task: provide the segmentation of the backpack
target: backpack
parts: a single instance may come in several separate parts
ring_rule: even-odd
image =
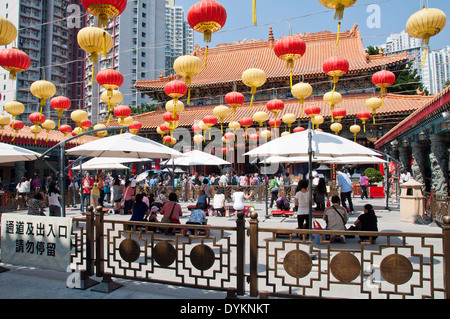
[[[238,185],[239,181],[237,175],[234,175],[232,178],[232,185]]]

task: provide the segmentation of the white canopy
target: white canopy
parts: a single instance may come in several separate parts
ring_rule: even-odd
[[[355,157],[346,157],[334,158],[330,161],[326,161],[325,163],[330,164],[383,164],[388,162],[384,160],[377,157],[367,157],[363,156],[359,157],[357,156]]]
[[[177,158],[183,156],[180,152],[156,142],[130,133],[125,133],[96,140],[65,151],[68,155],[72,155],[96,157],[105,157],[136,158],[140,159],[147,158],[160,158],[164,159],[171,158]]]
[[[312,130],[312,150],[314,154],[314,157],[327,157],[362,156],[378,156],[379,154],[371,150],[348,139],[336,135]],[[308,129],[306,131],[295,133],[278,138],[260,146],[244,154],[252,157],[256,156],[263,157],[277,156],[290,157],[308,157]]]
[[[318,156],[320,157],[313,157],[311,161],[315,163],[334,164],[381,164],[388,162],[377,157],[362,156],[336,157],[324,157]],[[266,159],[266,164],[285,163],[308,163],[310,159],[306,156],[296,157],[272,156]]]
[[[268,158],[264,161],[268,164],[287,163],[308,163],[309,161],[309,157],[307,156],[292,157],[278,156],[272,156]],[[329,157],[314,157],[314,155],[312,161],[315,163],[324,163],[333,160],[333,158]]]
[[[24,148],[22,148],[17,146],[4,143],[0,143],[0,163],[4,163],[22,161],[34,161],[42,155],[38,153]]]
[[[83,164],[80,166],[82,167],[78,166],[71,168],[74,170],[81,170],[85,171],[94,170],[127,170],[131,168],[119,163],[105,163],[103,164]]]
[[[184,153],[182,157],[175,159],[173,164],[177,166],[194,166],[198,165],[213,166],[229,165],[232,164],[218,157],[205,152],[195,150],[187,153]],[[161,163],[161,165],[165,165],[168,166],[172,165],[172,160],[168,160]]]

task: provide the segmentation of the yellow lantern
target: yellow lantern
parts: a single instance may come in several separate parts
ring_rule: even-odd
[[[296,84],[292,87],[291,91],[292,95],[300,100],[301,108],[301,112],[300,117],[304,116],[303,115],[303,108],[305,99],[311,96],[313,92],[313,90],[312,86],[308,83],[301,82],[301,83]]]
[[[86,111],[80,110],[76,110],[71,113],[71,119],[75,122],[76,122],[78,127],[81,128],[81,123],[86,120],[88,119],[88,114]]]
[[[272,134],[270,130],[263,130],[261,133],[261,137],[267,141],[270,139]]]
[[[198,134],[196,135],[195,135],[193,139],[195,144],[197,145],[198,149],[199,150],[200,150],[200,146],[203,142],[204,138],[203,135],[199,134]]]
[[[290,133],[290,129],[293,123],[297,120],[297,116],[296,115],[292,113],[287,113],[289,114],[285,114],[282,118],[282,121],[286,124],[287,124],[289,129],[289,133]]]
[[[56,125],[56,123],[52,120],[48,119],[43,123],[42,124],[42,128],[46,129],[47,135],[46,141],[48,141],[49,137],[49,132],[54,129],[55,129]]]
[[[243,72],[242,76],[242,80],[244,84],[251,88],[251,92],[252,96],[250,106],[251,107],[253,106],[254,96],[256,93],[257,88],[258,88],[264,85],[267,79],[264,71],[260,69],[256,68],[252,68]]]
[[[342,129],[342,124],[338,122],[337,123],[333,123],[330,127],[330,129],[334,132],[337,136]]]
[[[233,133],[237,132],[235,131],[241,128],[241,126],[239,122],[234,121],[230,123],[229,124],[229,128],[233,130]]]
[[[366,108],[372,111],[373,119],[373,123],[374,125],[376,121],[375,118],[377,110],[377,109],[381,108],[383,104],[383,100],[379,98],[373,97],[375,98],[371,98],[366,101]]]
[[[165,131],[161,130],[162,129],[158,126],[156,130],[159,135],[160,133],[161,138],[163,138],[165,134]]]
[[[221,125],[221,129],[223,135],[223,122],[226,117],[228,117],[231,112],[231,109],[228,107],[224,105],[219,105],[213,109],[213,114],[217,117],[219,118],[219,122]]]
[[[413,14],[408,20],[406,26],[406,30],[409,35],[415,38],[422,39],[422,45],[429,46],[430,38],[440,33],[446,25],[446,15],[442,10],[434,8],[425,8]],[[422,65],[425,65],[425,61],[427,56],[428,48],[426,48],[424,54],[422,61]]]
[[[3,17],[0,17],[0,46],[8,45],[10,44],[16,39],[17,35],[17,29],[14,24],[7,19]]]
[[[282,133],[281,136],[282,137],[289,135],[290,135],[290,132],[286,131]]]
[[[268,113],[261,111],[260,112],[256,112],[253,116],[253,120],[258,123],[259,123],[259,126],[262,127],[264,122],[266,122],[269,118],[269,117]]]
[[[185,83],[188,87],[191,86],[192,78],[197,75],[202,71],[203,67],[203,63],[201,59],[195,56],[189,55],[185,55],[177,58],[174,62],[173,68],[176,73],[181,76],[185,78]],[[188,89],[188,97],[187,104],[190,105],[190,101],[191,89]]]
[[[330,9],[334,9],[336,11],[335,14],[335,20],[342,20],[345,8],[351,7],[358,0],[319,0],[320,3],[324,6]]]
[[[99,131],[95,133],[99,138],[101,138],[105,137],[108,133],[106,130],[104,131]],[[106,125],[102,124],[96,124],[93,128],[94,131],[97,130],[106,128]]]
[[[0,115],[0,127],[2,130],[1,140],[3,140],[3,131],[4,127],[10,124],[11,120],[10,120],[9,116],[1,114]]]
[[[354,134],[354,140],[356,143],[356,138],[357,134],[361,131],[361,127],[358,125],[354,125],[350,127],[350,131]]]
[[[38,125],[32,125],[34,126],[30,126],[30,132],[34,134],[35,141],[35,145],[37,142],[37,136],[40,132],[41,134],[42,128]]]
[[[178,100],[175,104],[175,100],[171,100],[167,102],[165,107],[167,112],[173,113],[176,119],[176,114],[180,113],[184,111],[185,107],[184,103]]]
[[[127,127],[131,125],[134,121],[133,117],[129,116],[131,117],[121,118],[120,119],[119,117],[118,122],[120,126],[125,126]]]
[[[21,102],[15,101],[9,101],[11,102],[7,102],[4,106],[4,109],[5,111],[13,116],[13,121],[15,121],[17,116],[21,114],[25,111],[25,106]]]
[[[335,106],[343,101],[343,99],[342,95],[338,92],[334,91],[335,92],[330,92],[326,93],[323,97],[323,101],[330,106],[331,113],[333,111]]]
[[[311,119],[312,124],[316,125],[317,130],[318,129],[320,125],[324,123],[324,117],[320,115],[317,115],[312,118]]]
[[[108,110],[109,112],[113,112],[113,107],[119,104],[123,101],[123,95],[120,91],[116,90],[113,90],[112,92],[112,96],[108,96],[108,91],[104,91],[101,95],[101,98],[102,102],[108,105]]]
[[[36,97],[40,99],[40,114],[42,114],[43,107],[46,103],[46,100],[52,97],[56,94],[56,86],[52,83],[48,81],[44,80],[40,80],[32,83],[30,87],[30,92]]]

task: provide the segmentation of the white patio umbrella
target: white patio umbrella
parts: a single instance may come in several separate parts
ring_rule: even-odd
[[[88,164],[86,163],[79,166],[74,167],[71,169],[76,170],[81,170],[85,171],[94,170],[127,170],[131,168],[119,163],[114,163],[94,164]]]
[[[213,166],[230,165],[231,163],[224,160],[218,157],[205,152],[195,150],[183,154],[183,156],[173,160],[168,160],[161,163],[161,165],[165,165],[168,166],[172,165],[179,166],[194,166],[198,165]]]
[[[278,164],[301,163],[308,163],[309,161],[309,157],[307,156],[292,157],[278,156],[273,156],[266,158],[265,161],[268,164],[275,164],[280,163]],[[312,161],[316,163],[325,163],[334,159],[330,157],[313,157]]]
[[[354,157],[351,156],[347,157],[343,157],[333,158],[329,161],[324,162],[324,163],[331,164],[382,164],[387,163],[387,161],[379,158],[377,157],[357,156]]]
[[[311,135],[312,137],[311,144],[314,157],[331,157],[356,156],[378,156],[379,154],[367,148],[348,139],[332,134],[312,130]],[[251,157],[255,156],[264,157],[276,156],[289,157],[309,157],[309,150],[308,129],[306,131],[295,133],[278,138],[262,145],[244,154]]]
[[[154,141],[129,133],[120,134],[96,140],[65,151],[68,155],[72,155],[96,157],[106,157],[135,158],[139,159],[150,158],[159,158],[164,159],[181,157],[182,153]]]
[[[16,162],[25,161],[34,161],[42,155],[38,153],[21,147],[13,145],[0,142],[0,163]]]

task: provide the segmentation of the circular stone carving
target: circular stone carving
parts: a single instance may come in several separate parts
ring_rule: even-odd
[[[174,247],[172,245],[165,241],[161,241],[154,246],[153,251],[153,257],[156,262],[162,267],[167,267],[169,266],[175,261],[176,257],[176,251]]]
[[[405,257],[401,255],[397,254],[392,254],[383,259],[380,265],[380,271],[383,278],[388,282],[395,285],[401,285],[407,282],[411,279],[413,272],[413,268],[411,262]]]
[[[344,283],[349,283],[356,279],[359,276],[361,267],[359,260],[352,254],[347,252],[341,252],[334,257],[331,262],[330,265],[331,272],[335,278]]]
[[[308,275],[312,268],[312,260],[310,256],[305,252],[301,250],[293,250],[288,253],[285,257],[283,263],[284,268],[287,273],[291,276],[295,278],[302,278]]]
[[[203,244],[200,244],[196,246],[191,250],[190,257],[191,261],[194,267],[202,271],[206,271],[212,267],[215,261],[215,256],[214,252],[210,247]]]
[[[119,253],[122,259],[130,263],[135,261],[139,258],[140,254],[140,248],[139,244],[135,241],[131,239],[126,239],[121,242],[121,243],[119,247]]]

